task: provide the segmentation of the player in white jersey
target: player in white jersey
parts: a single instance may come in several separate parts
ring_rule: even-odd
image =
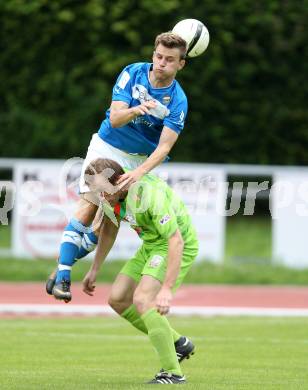
[[[122,166],[133,170],[122,175],[117,183],[126,188],[164,161],[168,159],[168,155],[183,128],[187,112],[187,100],[185,94],[179,84],[175,79],[177,72],[185,66],[186,42],[179,36],[169,32],[160,34],[156,37],[153,55],[153,63],[138,63],[127,66],[120,74],[113,89],[111,106],[107,111],[98,133],[93,135],[84,163],[80,180],[80,199],[74,216],[69,222],[64,231],[61,242],[57,270],[49,279],[46,286],[47,293],[67,302],[71,300],[70,283],[70,274],[72,266],[78,258],[84,257],[87,253],[95,248],[99,229],[93,229],[91,225],[98,210],[99,200],[89,189],[84,180],[84,171],[90,162],[98,158],[106,158],[114,160]],[[108,218],[104,223],[111,223]]]

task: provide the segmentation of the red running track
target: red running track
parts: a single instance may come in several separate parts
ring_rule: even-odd
[[[247,286],[193,285],[185,285],[180,288],[176,294],[172,304],[173,306],[224,307],[272,308],[308,309],[308,287],[302,287]],[[51,305],[60,304],[53,297],[49,296],[45,293],[45,283],[14,283],[0,282],[0,304],[38,304]],[[110,288],[110,284],[98,284],[96,288],[95,297],[90,297],[83,293],[80,284],[77,283],[72,286],[73,299],[70,305],[107,305]]]

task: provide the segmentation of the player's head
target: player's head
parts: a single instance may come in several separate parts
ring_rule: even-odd
[[[124,174],[124,170],[116,161],[108,159],[98,158],[90,163],[87,167],[85,171],[85,183],[89,186],[90,190],[98,195],[102,200],[106,199],[110,204],[116,203],[124,195],[123,193],[116,183],[120,175]]]
[[[175,53],[179,54],[175,57],[180,60],[184,60],[186,56],[187,50],[187,45],[185,40],[178,35],[171,32],[166,32],[158,35],[155,40],[154,50],[156,51],[158,47],[159,46],[163,46],[164,48],[171,49],[175,49]]]
[[[153,57],[153,70],[156,78],[164,80],[165,79],[173,79],[176,75],[177,71],[183,68],[185,64],[185,60],[187,49],[186,41],[178,35],[171,32],[166,32],[158,35],[155,40],[154,50]]]

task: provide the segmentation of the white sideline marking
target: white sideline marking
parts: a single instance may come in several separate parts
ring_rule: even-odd
[[[255,316],[278,317],[308,317],[308,309],[300,308],[262,308],[240,307],[212,307],[190,306],[175,306],[171,308],[171,314],[182,316],[189,316],[193,315],[202,316]],[[61,304],[50,305],[44,304],[0,304],[0,314],[31,314],[46,315],[59,314],[70,315],[74,314],[89,315],[100,315],[105,314],[112,315],[116,315],[114,311],[107,305],[84,305],[66,304]]]
[[[90,339],[109,340],[119,340],[120,337],[122,340],[137,341],[135,340],[147,342],[149,337],[140,335],[106,334],[95,334],[91,333],[83,334],[79,332],[62,332],[61,336],[58,332],[48,332],[44,329],[35,331],[27,331],[23,333],[24,336],[37,337],[42,335],[45,337],[54,337],[59,339],[59,337],[68,338]],[[193,336],[191,337],[193,341],[199,341],[206,342],[206,344],[213,343],[217,344],[218,343],[260,343],[260,338],[256,337],[247,337],[243,338],[229,337],[214,337],[209,335],[207,336]],[[308,339],[288,339],[268,338],[264,338],[261,342],[268,344],[308,344]]]

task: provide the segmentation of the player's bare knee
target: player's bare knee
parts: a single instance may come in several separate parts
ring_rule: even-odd
[[[81,197],[78,203],[77,209],[75,212],[74,217],[84,224],[85,225],[90,225],[92,222],[94,218],[98,208],[98,206],[93,203],[82,197]]]
[[[119,307],[121,304],[121,302],[120,302],[112,296],[110,296],[108,300],[108,304],[113,308],[111,309],[114,309],[117,313],[119,309]]]
[[[119,314],[121,314],[132,304],[124,300],[118,298],[120,297],[116,297],[111,295],[108,300],[108,304],[112,307],[113,310]]]
[[[149,305],[149,300],[148,300],[146,295],[142,293],[137,293],[139,292],[135,293],[133,299],[133,303],[140,314],[142,314],[146,312]]]
[[[103,215],[102,211],[98,208],[96,212],[95,216],[92,223],[92,226],[94,234],[98,237],[99,235],[99,233],[103,223]]]

